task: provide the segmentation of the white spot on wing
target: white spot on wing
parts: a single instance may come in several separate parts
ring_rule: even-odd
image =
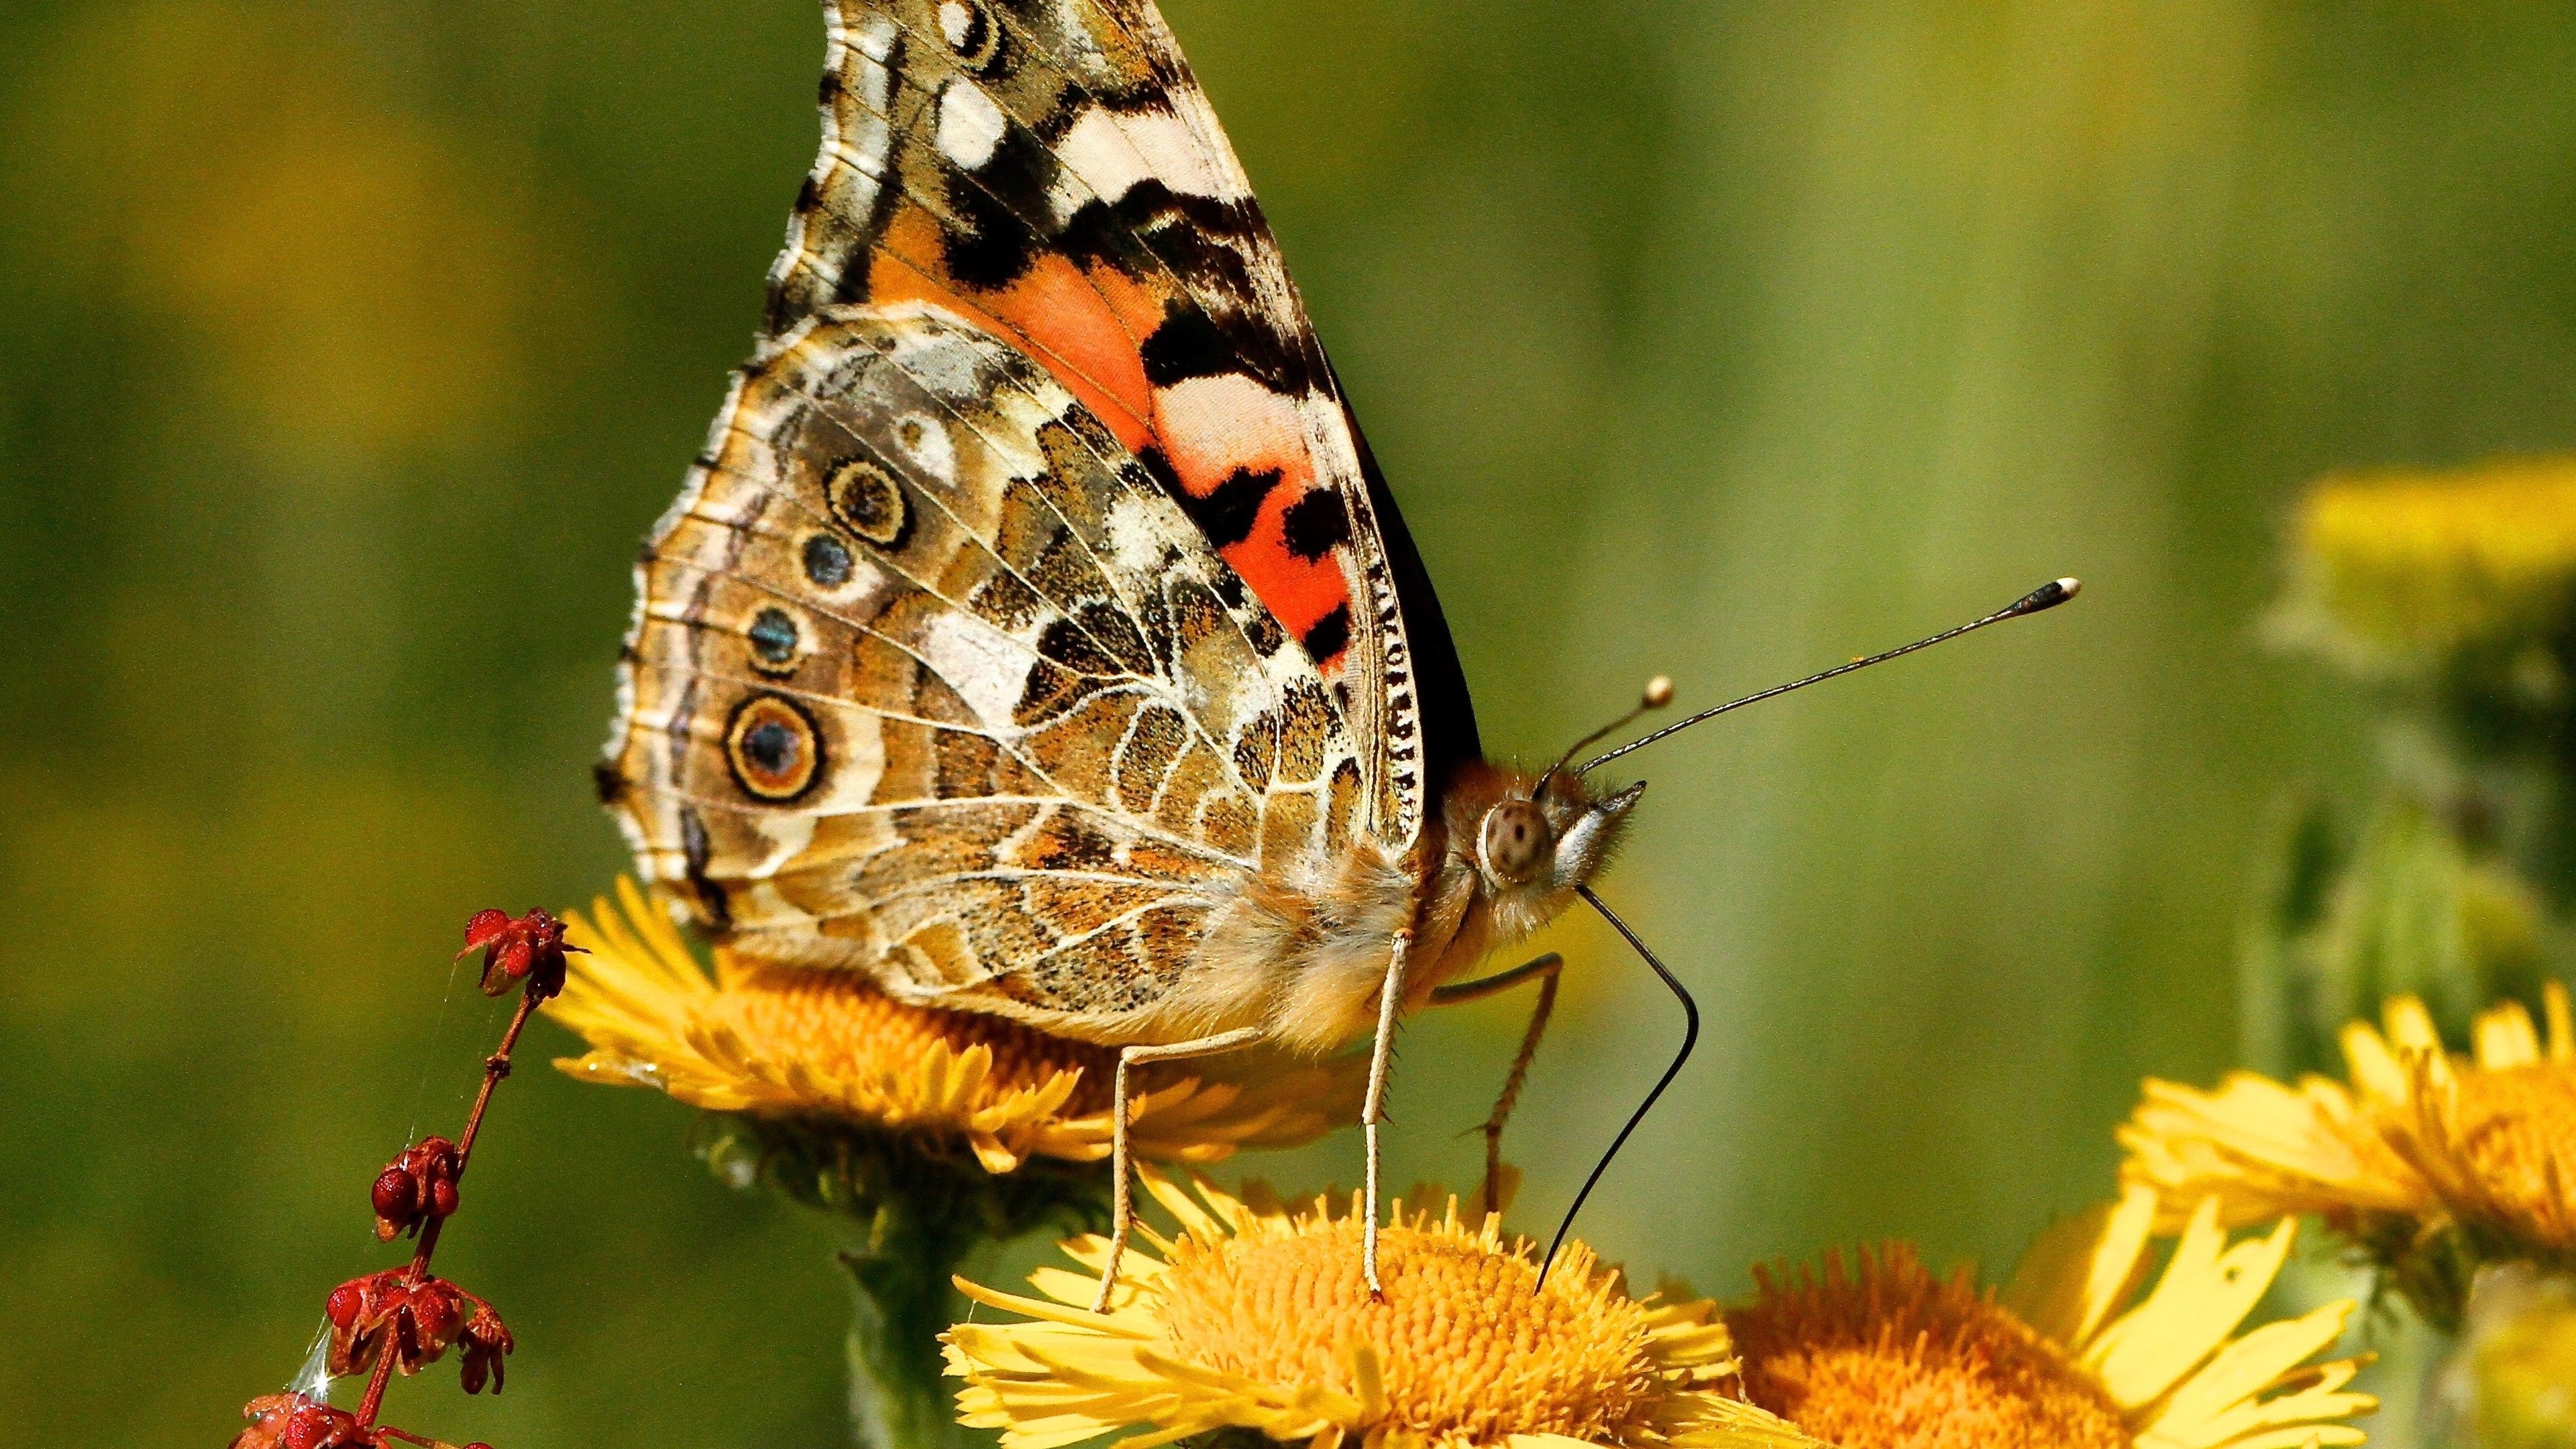
[[[922,634],[920,649],[925,662],[989,725],[998,730],[1010,729],[1013,710],[1024,690],[1032,659],[982,622],[960,613],[941,613],[932,617]]]
[[[936,139],[938,149],[951,163],[970,171],[979,169],[992,159],[1006,128],[1000,109],[979,87],[960,78],[949,82],[940,93]]]
[[[774,812],[757,818],[757,830],[770,847],[769,853],[744,873],[751,880],[767,880],[810,844],[819,817],[809,812]]]
[[[897,29],[894,20],[889,16],[870,14],[860,24],[857,48],[870,59],[883,62],[891,56]]]
[[[903,373],[918,387],[942,399],[980,398],[990,390],[979,377],[979,354],[974,344],[951,329],[957,325],[949,315],[926,303],[912,303],[891,314],[903,326],[895,335],[897,345],[893,358]],[[889,388],[889,396],[900,390]]]
[[[939,8],[938,17],[943,37],[952,49],[963,49],[973,35],[975,20],[974,11],[960,0],[946,0]]]
[[[755,880],[768,878],[786,859],[809,844],[816,819],[866,807],[885,771],[885,757],[881,717],[863,706],[839,711],[841,727],[833,734],[825,794],[789,814],[782,814],[762,826],[762,834],[773,844],[774,852],[748,874]],[[804,820],[800,838],[789,821]]]
[[[1232,457],[1296,458],[1311,448],[1299,404],[1274,392],[1249,376],[1231,373],[1184,379],[1156,392],[1156,401],[1169,454],[1186,477],[1202,471],[1221,476]]]
[[[1059,162],[1083,184],[1080,189],[1060,183],[1053,200],[1058,211],[1068,216],[1092,195],[1114,203],[1143,181],[1156,179],[1175,193],[1231,201],[1247,195],[1238,178],[1213,162],[1181,118],[1162,111],[1118,115],[1096,105],[1085,109],[1055,148]]]
[[[1143,577],[1159,568],[1164,548],[1163,530],[1151,505],[1141,498],[1121,496],[1112,503],[1105,520],[1112,563],[1121,573],[1130,577]]]
[[[911,413],[896,419],[892,431],[896,447],[918,468],[942,485],[954,485],[956,462],[953,442],[947,430],[936,417],[922,413]]]

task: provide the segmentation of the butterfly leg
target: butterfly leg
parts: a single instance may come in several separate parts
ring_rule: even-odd
[[[1132,1045],[1121,1049],[1113,1081],[1113,1231],[1105,1265],[1092,1311],[1107,1313],[1130,1229],[1132,1217],[1129,1085],[1131,1068],[1138,1064],[1181,1060],[1207,1056],[1256,1043],[1265,1037],[1262,1028],[1247,1027],[1192,1040],[1166,1044]]]
[[[1400,1008],[1410,943],[1410,929],[1396,932],[1383,987],[1362,1119],[1365,1146],[1364,1183],[1366,1210],[1363,1232],[1363,1277],[1373,1301],[1385,1301],[1378,1270],[1378,1249],[1380,1202],[1379,1175],[1380,1161],[1379,1138],[1395,1026]]]
[[[1488,1210],[1499,1210],[1501,1186],[1501,1138],[1551,1017],[1563,968],[1563,957],[1552,952],[1519,966],[1481,979],[1436,987],[1428,998],[1433,1005],[1452,1005],[1477,1000],[1512,988],[1534,978],[1542,982],[1525,1033],[1493,1110],[1480,1129],[1486,1138],[1486,1166],[1482,1196]]]

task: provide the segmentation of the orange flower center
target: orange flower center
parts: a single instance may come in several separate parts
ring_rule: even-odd
[[[2463,1072],[2458,1078],[2457,1129],[2462,1150],[2490,1199],[2524,1232],[2552,1246],[2576,1246],[2576,1148],[2576,1069],[2557,1063]]]
[[[1755,1305],[1728,1317],[1745,1370],[1748,1398],[1842,1449],[2128,1449],[2132,1436],[2103,1387],[2068,1363],[2059,1350],[1972,1286],[1964,1274],[1944,1282],[1927,1273],[1908,1247],[1893,1244],[1875,1253],[1863,1251],[1858,1278],[1846,1278],[1840,1254],[1829,1255],[1821,1284],[1801,1273],[1794,1288],[1761,1271]]]
[[[992,1065],[986,1091],[994,1094],[1043,1086],[1058,1072],[1080,1069],[1084,1076],[1061,1112],[1072,1117],[1109,1110],[1116,1058],[1108,1049],[1050,1036],[996,1015],[915,1007],[896,1000],[855,974],[776,966],[720,953],[718,967],[727,987],[705,1009],[784,1059],[869,1073],[913,1073],[928,1050],[938,1045],[960,1054],[979,1044],[991,1050]]]
[[[1194,1235],[1180,1241],[1163,1281],[1161,1315],[1169,1340],[1197,1364],[1273,1385],[1312,1384],[1356,1396],[1353,1346],[1375,1347],[1392,1418],[1423,1435],[1491,1444],[1516,1433],[1547,1433],[1615,1443],[1646,1426],[1666,1374],[1647,1346],[1646,1312],[1600,1277],[1562,1262],[1539,1293],[1535,1263],[1483,1242],[1474,1232],[1425,1220],[1389,1228],[1380,1239],[1385,1302],[1371,1302],[1361,1278],[1358,1221],[1301,1217],[1290,1227],[1253,1229],[1247,1236],[1209,1241]]]

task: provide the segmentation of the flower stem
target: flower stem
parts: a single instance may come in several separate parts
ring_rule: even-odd
[[[950,1326],[951,1277],[976,1248],[1047,1229],[1059,1235],[1107,1230],[1109,1192],[1102,1164],[1032,1159],[1007,1172],[993,1173],[953,1140],[812,1118],[764,1118],[747,1114],[710,1114],[693,1134],[695,1151],[725,1180],[741,1188],[764,1182],[793,1200],[858,1224],[862,1243],[839,1256],[857,1294],[848,1348],[853,1426],[859,1442],[873,1449],[944,1449],[967,1440],[952,1426],[954,1409],[938,1336]]]
[[[950,1279],[974,1241],[973,1236],[935,1228],[918,1206],[889,1193],[877,1203],[864,1248],[839,1254],[855,1288],[854,1320],[847,1340],[852,1424],[858,1442],[872,1449],[940,1449],[949,1443],[953,1416],[938,1337],[947,1326]]]

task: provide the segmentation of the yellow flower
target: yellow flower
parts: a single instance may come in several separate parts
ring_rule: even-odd
[[[600,899],[591,919],[570,913],[570,941],[591,954],[574,956],[566,990],[544,1010],[588,1041],[592,1051],[556,1064],[571,1075],[611,1084],[650,1086],[702,1109],[776,1116],[825,1117],[963,1141],[990,1172],[1010,1172],[1031,1154],[1086,1162],[1108,1155],[1112,1135],[1109,1097],[1116,1056],[1108,1049],[1049,1036],[990,1015],[921,1008],[899,1003],[856,975],[767,964],[718,948],[711,981],[674,928],[631,881],[619,881],[620,908]],[[1193,1162],[1219,1160],[1239,1148],[1292,1145],[1356,1119],[1363,1061],[1347,1059],[1312,1065],[1258,1058],[1230,1081],[1148,1068],[1131,1104],[1135,1150],[1148,1157]]]
[[[2498,460],[2443,472],[2387,472],[2327,479],[2310,491],[2295,520],[2295,584],[2287,614],[2292,627],[2359,658],[2417,658],[2459,648],[2542,640],[2564,620],[2576,587],[2576,458]]]
[[[2155,1285],[2141,1297],[2155,1212],[2153,1194],[2137,1190],[2043,1234],[2000,1299],[1978,1290],[1967,1273],[1936,1279],[1901,1243],[1862,1257],[1856,1274],[1831,1257],[1822,1278],[1760,1274],[1757,1301],[1727,1318],[1744,1358],[1744,1384],[1752,1400],[1843,1449],[2289,1449],[2360,1444],[2365,1435],[2344,1420],[2376,1409],[2375,1399],[2343,1390],[2360,1366],[2356,1361],[2310,1362],[2338,1339],[2355,1304],[2344,1302],[2232,1336],[2267,1290],[2291,1247],[2296,1224],[2285,1221],[2267,1236],[2229,1244],[2213,1201],[2197,1212]]]
[[[2383,1009],[2384,1031],[2354,1022],[2341,1037],[2352,1085],[2311,1077],[2293,1087],[2250,1073],[2233,1073],[2212,1093],[2150,1079],[2139,1107],[2121,1131],[2125,1179],[2158,1193],[2168,1225],[2203,1195],[2216,1195],[2230,1223],[2312,1211],[2365,1240],[2378,1236],[2372,1224],[2400,1220],[2399,1238],[2413,1238],[2456,1222],[2479,1236],[2489,1255],[2519,1253],[2545,1257],[2576,1254],[2576,1035],[2565,987],[2548,986],[2546,1041],[2521,1005],[2507,1002],[2477,1017],[2470,1058],[2446,1054],[2424,1005],[2410,996],[2393,999]]]
[[[968,1297],[1032,1321],[957,1325],[947,1336],[950,1373],[968,1380],[959,1397],[962,1423],[1003,1429],[1004,1449],[1050,1449],[1128,1427],[1120,1449],[1140,1449],[1231,1426],[1323,1449],[1354,1443],[1374,1449],[1467,1449],[1471,1446],[1798,1446],[1810,1441],[1722,1390],[1737,1368],[1713,1303],[1631,1298],[1580,1244],[1569,1244],[1542,1285],[1526,1242],[1504,1243],[1497,1214],[1464,1220],[1455,1197],[1437,1214],[1419,1189],[1380,1239],[1385,1301],[1371,1302],[1359,1274],[1360,1218],[1322,1199],[1292,1212],[1255,1187],[1240,1201],[1198,1181],[1197,1202],[1159,1174],[1147,1173],[1147,1186],[1183,1226],[1177,1239],[1154,1239],[1161,1255],[1130,1253],[1109,1313],[1089,1312],[1107,1241],[1095,1236],[1063,1245],[1085,1272],[1043,1268],[1030,1279],[1045,1297],[1019,1297],[959,1281]]]

